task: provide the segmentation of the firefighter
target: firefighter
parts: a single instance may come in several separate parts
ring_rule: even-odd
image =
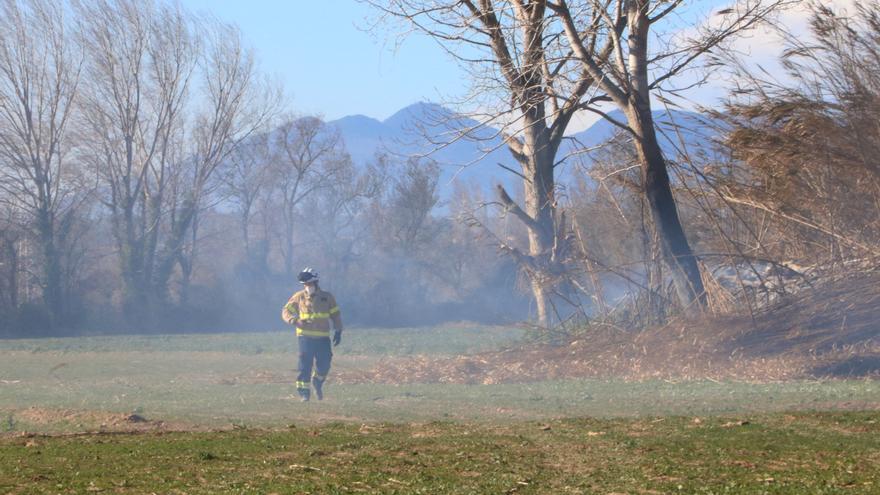
[[[332,355],[331,346],[331,320],[333,325],[332,343],[334,347],[339,345],[343,329],[340,312],[334,297],[330,292],[320,290],[318,273],[310,268],[305,268],[298,276],[298,281],[304,286],[303,290],[294,293],[283,308],[282,319],[290,325],[295,325],[299,349],[298,358],[298,375],[296,385],[298,396],[304,402],[310,399],[311,386],[315,388],[315,395],[318,400],[323,400],[323,386],[330,368]]]

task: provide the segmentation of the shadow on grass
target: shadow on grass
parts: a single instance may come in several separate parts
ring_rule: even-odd
[[[875,377],[880,375],[880,356],[876,355],[868,356],[853,356],[848,359],[823,365],[813,369],[813,373],[817,376],[849,377],[853,378],[866,377]]]

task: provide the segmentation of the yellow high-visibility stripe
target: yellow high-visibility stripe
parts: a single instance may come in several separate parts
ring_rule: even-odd
[[[319,337],[329,337],[330,335],[329,330],[305,330],[301,328],[296,328],[296,336]]]
[[[294,303],[290,303],[286,305],[285,308],[289,313],[293,314],[297,314],[298,312],[297,308],[292,304]]]
[[[303,389],[309,389],[310,387],[310,382],[302,381],[297,381],[296,384],[296,388]]]
[[[336,314],[334,313],[339,313],[340,310],[338,306],[336,306],[330,310],[328,314],[331,315]]]
[[[300,313],[300,320],[309,320],[325,318],[329,318],[331,313]]]

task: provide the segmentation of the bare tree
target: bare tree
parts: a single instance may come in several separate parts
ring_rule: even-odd
[[[385,204],[377,203],[374,215],[379,220],[379,231],[375,234],[377,238],[384,238],[389,240],[404,253],[414,253],[420,245],[430,240],[432,233],[430,227],[431,213],[438,202],[437,188],[439,180],[439,168],[434,162],[410,158],[401,168],[399,172],[395,171],[390,180],[390,192]]]
[[[251,245],[253,220],[262,201],[267,195],[271,185],[269,172],[272,161],[272,156],[269,138],[271,133],[267,131],[255,135],[234,149],[226,161],[220,176],[222,183],[219,195],[235,204],[237,211],[239,228],[246,258],[252,258]]]
[[[32,220],[42,251],[43,297],[54,325],[61,323],[68,310],[65,289],[65,250],[70,249],[71,229],[76,209],[83,196],[70,183],[74,175],[68,153],[69,124],[74,111],[82,63],[82,55],[73,41],[63,6],[50,1],[32,0],[23,1],[7,0],[0,3],[0,161],[0,202],[22,209]]]
[[[82,38],[89,56],[87,67],[88,83],[85,88],[83,152],[101,179],[102,200],[110,212],[124,285],[124,310],[133,321],[147,321],[155,301],[152,284],[156,263],[155,259],[164,214],[165,200],[174,160],[180,157],[177,146],[191,80],[197,61],[197,43],[191,20],[179,10],[131,0],[89,0],[76,4],[78,13],[84,20]]]
[[[279,246],[284,265],[284,273],[288,280],[292,279],[295,269],[294,265],[296,233],[300,217],[300,208],[304,201],[312,200],[316,191],[329,186],[344,169],[346,161],[340,159],[340,154],[344,153],[343,143],[337,130],[329,127],[317,117],[304,117],[302,118],[289,118],[274,132],[272,143],[277,154],[270,172],[274,182],[273,193],[280,217]]]
[[[303,217],[310,218],[308,232],[313,242],[311,250],[323,254],[322,271],[328,273],[332,279],[342,281],[351,271],[355,263],[363,257],[363,252],[375,251],[375,244],[370,236],[370,202],[380,195],[384,189],[385,176],[373,165],[360,169],[353,164],[347,153],[340,153],[333,180],[320,190],[313,201],[306,202],[302,208]]]
[[[413,28],[435,38],[475,76],[475,94],[495,94],[511,102],[506,112],[489,115],[482,123],[502,123],[509,135],[506,142],[521,167],[526,199],[523,210],[503,190],[499,196],[507,211],[519,218],[529,229],[529,256],[507,248],[530,272],[540,320],[547,323],[550,279],[559,278],[567,242],[564,217],[556,212],[554,169],[561,160],[555,159],[568,122],[579,109],[594,111],[631,133],[642,164],[644,191],[681,299],[686,307],[699,307],[705,300],[699,270],[677,213],[664,157],[656,136],[650,98],[682,72],[694,68],[699,58],[763,19],[786,1],[743,1],[738,8],[729,10],[720,24],[709,24],[698,37],[682,43],[649,47],[649,41],[658,39],[663,22],[686,3],[680,0],[668,1],[633,0],[529,1],[520,0],[440,2],[409,0],[369,1],[387,15],[407,21]],[[618,122],[596,104],[610,101],[625,113],[626,122]],[[673,94],[676,88],[664,88]]]
[[[198,237],[198,216],[208,195],[223,182],[214,173],[239,145],[269,120],[276,108],[280,93],[259,81],[252,52],[244,46],[240,32],[233,26],[217,23],[204,26],[199,33],[205,43],[203,56],[199,60],[199,80],[203,86],[200,99],[195,102],[200,103],[201,111],[184,121],[183,147],[181,173],[176,176],[169,231],[158,261],[157,274],[154,282],[157,294],[167,298],[168,283],[175,265],[179,264],[187,281],[193,265]],[[190,242],[186,244],[188,234]]]
[[[177,265],[187,272],[195,252],[193,230],[207,194],[217,185],[213,173],[241,141],[262,125],[273,107],[273,93],[258,82],[253,57],[235,28],[215,22],[199,22],[178,6],[128,0],[82,0],[76,9],[85,20],[82,39],[90,55],[88,62],[88,82],[84,112],[87,129],[84,152],[102,180],[103,201],[110,211],[125,288],[125,309],[135,321],[147,321],[155,304],[169,302],[169,282]]]
[[[612,103],[625,115],[627,121],[621,122],[594,106],[585,107],[599,114],[631,135],[642,169],[643,188],[667,263],[670,267],[679,298],[686,308],[705,305],[705,294],[697,262],[681,224],[670,184],[666,161],[658,140],[652,110],[652,97],[665,90],[668,94],[676,94],[680,88],[668,87],[677,75],[694,67],[700,58],[765,19],[786,2],[779,0],[745,0],[724,11],[719,22],[706,24],[698,36],[677,43],[656,38],[662,34],[663,21],[686,5],[683,1],[622,0],[618,1],[592,0],[579,2],[547,1],[548,8],[557,13],[563,25],[569,46],[585,71],[598,83],[603,99]],[[612,57],[594,48],[597,32],[613,46]]]
[[[384,2],[367,1],[386,15],[403,21],[409,26],[434,38],[472,74],[471,115],[479,119],[481,125],[502,124],[504,141],[520,170],[506,168],[521,177],[525,193],[525,207],[518,205],[504,189],[499,187],[499,196],[504,210],[519,219],[528,228],[528,252],[524,253],[515,246],[503,243],[502,248],[513,256],[529,276],[532,292],[536,301],[538,322],[547,326],[551,320],[551,295],[556,281],[562,274],[567,231],[564,217],[557,209],[555,170],[561,161],[556,158],[566,130],[576,111],[590,98],[589,91],[596,81],[579,66],[562,42],[564,34],[558,21],[545,2],[471,0],[440,2],[421,0],[392,0]],[[594,33],[592,38],[599,57],[610,55],[613,45]],[[479,136],[477,129],[462,128],[451,140]],[[473,110],[474,105],[490,110]]]
[[[440,169],[433,160],[415,157],[399,161],[386,154],[378,154],[374,165],[380,178],[381,192],[371,199],[364,220],[370,227],[370,238],[376,252],[370,256],[371,264],[369,278],[371,286],[383,288],[365,295],[371,318],[402,324],[412,321],[414,316],[426,310],[435,295],[442,292],[449,277],[443,272],[446,267],[436,263],[437,259],[444,260],[448,253],[449,240],[444,229],[446,224],[435,209],[439,202],[438,188]]]

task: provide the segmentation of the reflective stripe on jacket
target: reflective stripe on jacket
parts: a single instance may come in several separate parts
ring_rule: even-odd
[[[330,337],[330,323],[332,319],[334,329],[342,330],[340,310],[333,295],[329,292],[318,289],[314,294],[309,295],[306,290],[299,291],[292,295],[283,309],[282,318],[286,323],[296,324],[296,336],[317,337]]]

